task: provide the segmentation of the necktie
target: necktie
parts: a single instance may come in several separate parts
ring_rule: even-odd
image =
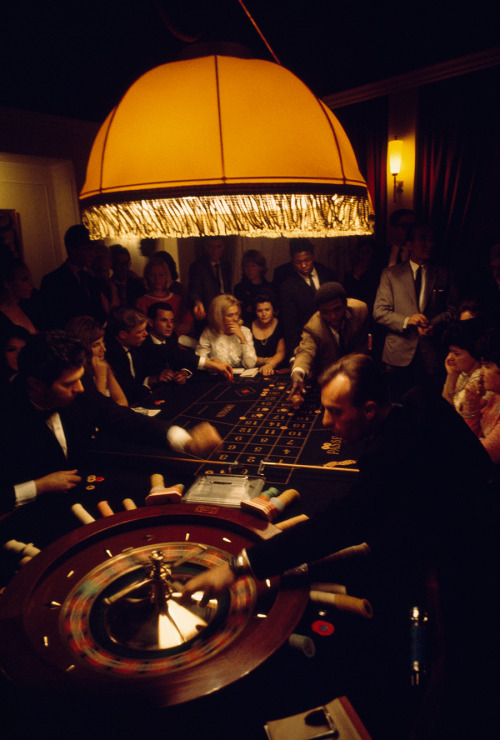
[[[214,266],[216,279],[217,279],[221,293],[224,293],[224,286],[221,272],[220,265],[221,264],[217,263]]]
[[[415,279],[415,289],[417,301],[417,304],[420,311],[420,297],[422,282],[422,268],[423,267],[419,266],[416,272]]]
[[[314,292],[316,291],[316,287],[311,274],[308,277],[308,281],[310,286]]]

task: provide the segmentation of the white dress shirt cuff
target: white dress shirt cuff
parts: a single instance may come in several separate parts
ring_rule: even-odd
[[[35,500],[37,496],[36,485],[35,481],[31,480],[14,486],[15,498],[15,504],[16,508],[31,502]]]
[[[198,366],[198,370],[200,370],[204,369],[206,362],[206,357],[204,356],[200,356],[199,359]]]
[[[184,429],[178,426],[173,425],[169,428],[167,432],[167,440],[171,448],[176,451],[180,452],[184,452],[186,446],[188,442],[192,439],[190,434]]]

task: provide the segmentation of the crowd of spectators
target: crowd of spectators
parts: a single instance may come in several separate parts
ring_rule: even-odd
[[[86,228],[79,224],[69,228],[65,236],[67,257],[63,264],[43,277],[39,290],[35,288],[28,265],[4,253],[0,262],[0,335],[1,395],[5,394],[17,372],[17,355],[33,335],[46,330],[65,329],[82,342],[87,356],[86,367],[99,391],[123,405],[137,404],[160,383],[184,383],[200,371],[218,373],[229,379],[238,366],[268,376],[281,371],[291,373],[290,396],[300,402],[306,383],[315,383],[322,372],[342,356],[356,351],[372,355],[387,377],[392,402],[398,402],[414,385],[424,385],[444,396],[482,441],[496,463],[500,460],[500,410],[495,400],[496,330],[500,328],[500,244],[492,246],[480,289],[459,287],[451,266],[436,263],[434,231],[406,208],[391,214],[387,254],[379,255],[371,238],[360,238],[353,252],[350,267],[342,276],[315,258],[314,247],[306,238],[289,240],[289,261],[277,266],[270,277],[265,254],[250,248],[241,255],[241,278],[233,285],[233,257],[224,238],[201,238],[200,256],[190,264],[186,284],[181,283],[174,257],[149,243],[143,275],[132,271],[130,251],[118,243],[109,247],[91,242]]]

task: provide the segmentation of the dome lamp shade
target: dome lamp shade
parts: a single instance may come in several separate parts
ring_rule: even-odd
[[[144,74],[131,86],[103,123],[93,144],[80,197],[82,220],[94,239],[136,236],[141,238],[211,236],[309,237],[362,235],[372,233],[370,197],[348,137],[334,114],[293,74],[277,63],[260,60],[214,55],[160,65]]]

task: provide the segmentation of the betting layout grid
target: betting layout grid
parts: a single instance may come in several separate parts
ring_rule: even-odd
[[[247,381],[232,384],[220,383],[213,387],[185,409],[172,422],[188,429],[202,419],[211,421],[217,428],[224,442],[208,458],[220,463],[227,463],[228,469],[218,465],[212,469],[208,463],[200,467],[198,474],[231,472],[235,474],[256,475],[262,460],[289,465],[299,464],[312,464],[321,466],[340,458],[340,439],[322,427],[322,411],[319,388],[307,387],[304,401],[300,408],[295,410],[287,400],[290,385],[283,381],[263,383]],[[265,467],[264,473],[267,483],[288,484],[294,467],[277,468]]]

